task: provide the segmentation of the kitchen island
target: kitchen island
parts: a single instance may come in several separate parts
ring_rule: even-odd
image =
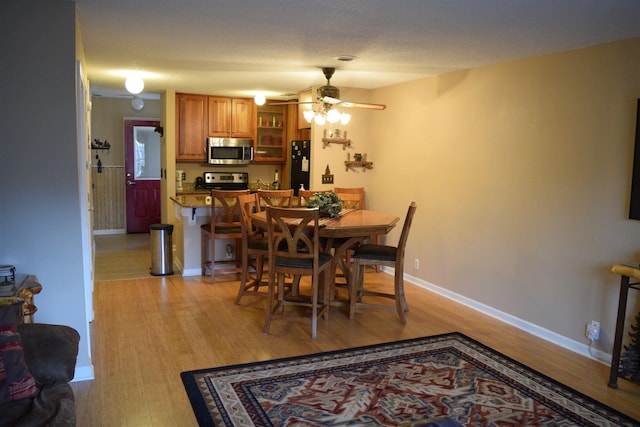
[[[179,195],[170,198],[174,203],[174,214],[175,218],[173,238],[174,252],[174,263],[177,269],[184,276],[196,276],[202,274],[201,245],[201,239],[200,226],[210,221],[211,213],[211,209],[210,205],[211,201],[210,196],[204,195]],[[221,248],[216,247],[216,252],[224,254],[226,252]]]

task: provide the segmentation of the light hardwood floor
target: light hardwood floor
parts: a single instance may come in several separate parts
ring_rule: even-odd
[[[163,278],[149,276],[146,261],[147,276],[143,278],[116,280],[121,262],[108,262],[100,257],[124,258],[118,251],[97,251],[96,270],[109,267],[112,271],[96,271],[96,276],[109,277],[109,281],[96,281],[94,295],[95,319],[91,327],[95,380],[74,383],[79,427],[115,426],[198,426],[179,375],[183,371],[292,356],[410,338],[459,331],[532,368],[635,418],[640,420],[640,386],[621,379],[618,391],[607,388],[608,366],[566,350],[411,284],[406,283],[406,292],[410,307],[406,326],[402,327],[394,311],[367,309],[350,321],[344,310],[333,308],[329,322],[319,321],[317,341],[310,340],[310,325],[303,323],[274,322],[269,336],[263,334],[264,300],[257,296],[246,296],[238,306],[233,303],[239,283],[235,275],[217,276],[215,284],[197,277],[168,276]],[[365,279],[379,286],[392,286],[392,275],[370,272]],[[127,246],[125,239],[117,245]]]

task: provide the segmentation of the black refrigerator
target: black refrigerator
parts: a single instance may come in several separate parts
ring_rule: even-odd
[[[302,184],[306,190],[310,190],[310,140],[292,140],[290,150],[291,155],[290,164],[290,185],[297,197],[298,191],[301,187]]]

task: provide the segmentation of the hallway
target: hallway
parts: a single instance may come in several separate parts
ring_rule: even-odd
[[[151,258],[150,251],[150,237],[149,233],[141,233],[139,234],[129,234],[99,235],[95,236],[95,267],[94,271],[95,281],[104,281],[147,278],[152,277],[150,274]]]

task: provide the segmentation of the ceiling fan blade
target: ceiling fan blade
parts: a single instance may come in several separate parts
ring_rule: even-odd
[[[341,101],[338,105],[342,107],[353,108],[367,109],[376,110],[384,110],[386,107],[386,105],[381,104],[361,103],[345,101]]]
[[[273,106],[292,105],[311,104],[315,104],[319,102],[315,101],[300,101],[302,102],[296,101],[285,101],[281,102],[269,103],[267,105]]]

